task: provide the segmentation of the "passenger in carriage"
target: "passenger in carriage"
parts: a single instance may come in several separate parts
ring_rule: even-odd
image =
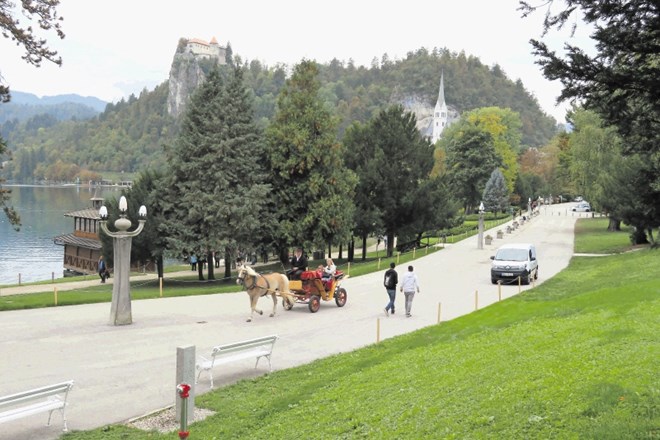
[[[323,270],[322,280],[323,280],[326,290],[331,290],[332,282],[337,270],[336,266],[331,258],[326,258],[326,265]]]

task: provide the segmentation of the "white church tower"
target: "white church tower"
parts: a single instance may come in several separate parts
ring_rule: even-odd
[[[433,126],[431,142],[434,143],[440,138],[443,131],[448,124],[448,109],[445,101],[444,90],[444,71],[441,76],[438,99],[434,109],[433,120]]]

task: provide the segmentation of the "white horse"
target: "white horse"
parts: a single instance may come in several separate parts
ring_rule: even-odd
[[[295,297],[289,292],[289,279],[283,274],[277,273],[273,273],[262,275],[258,273],[250,267],[244,264],[238,268],[237,284],[242,284],[245,288],[250,298],[251,314],[246,322],[251,322],[255,311],[261,315],[263,311],[256,308],[257,302],[260,297],[270,294],[273,300],[273,310],[269,317],[273,317],[276,313],[277,299],[278,294],[283,297],[283,301],[288,301],[292,306],[295,301]]]

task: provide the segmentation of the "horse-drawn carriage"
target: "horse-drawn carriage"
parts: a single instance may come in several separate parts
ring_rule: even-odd
[[[339,285],[346,275],[342,272],[337,270],[336,274],[327,280],[322,278],[318,271],[306,271],[301,274],[301,280],[289,280],[289,291],[295,298],[295,303],[304,304],[308,305],[310,312],[315,313],[319,310],[320,306],[321,300],[328,301],[334,299],[337,306],[342,307],[346,304],[347,298],[347,291]],[[293,303],[287,301],[283,301],[283,307],[287,310],[291,310]]]

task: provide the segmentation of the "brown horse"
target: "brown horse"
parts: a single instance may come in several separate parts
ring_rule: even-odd
[[[260,297],[270,294],[273,300],[273,310],[269,317],[276,316],[277,294],[283,297],[283,301],[287,301],[292,305],[295,301],[295,297],[289,292],[289,283],[288,279],[285,275],[278,273],[274,273],[262,275],[257,273],[254,269],[246,265],[243,265],[238,268],[237,284],[242,284],[245,288],[250,298],[251,314],[247,321],[249,323],[252,319],[255,311],[261,315],[263,311],[256,308],[257,302]]]

